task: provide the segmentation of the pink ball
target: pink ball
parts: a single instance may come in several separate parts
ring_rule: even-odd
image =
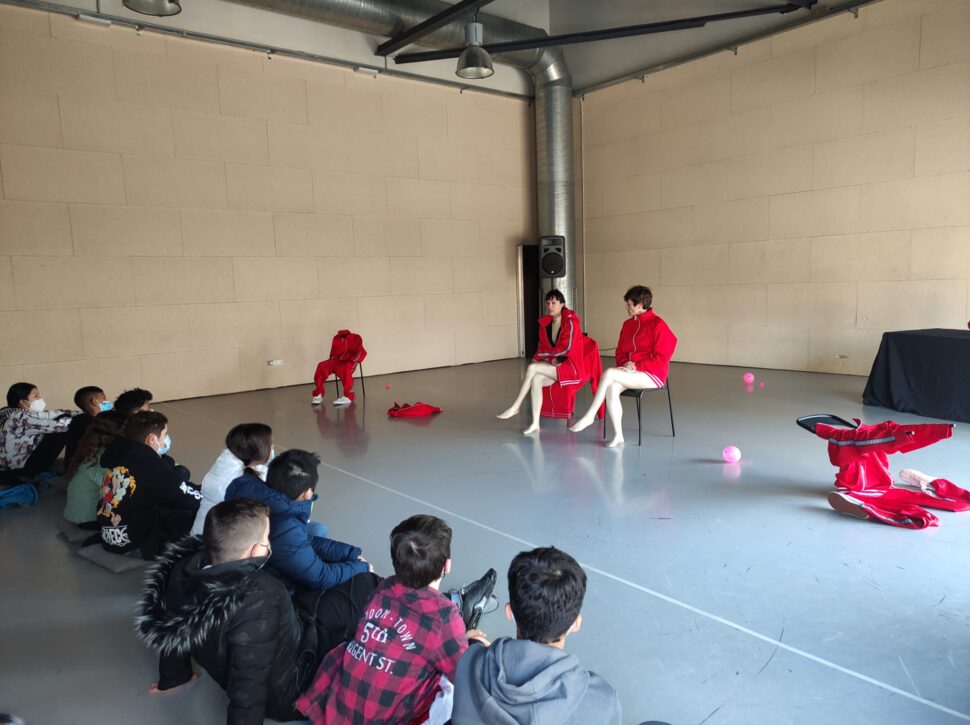
[[[765,382],[761,381],[763,382],[759,382],[758,385],[759,388],[764,388],[765,386]]]
[[[730,463],[737,463],[741,458],[741,451],[735,446],[726,446],[722,452],[722,457],[725,462]]]
[[[755,381],[755,377],[753,373],[748,372],[743,375],[743,382],[750,384]]]
[[[389,384],[385,384],[385,388],[386,390],[390,390],[391,389],[391,385]]]

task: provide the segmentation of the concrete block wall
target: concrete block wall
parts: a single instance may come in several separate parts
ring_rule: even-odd
[[[336,329],[347,327],[362,333],[368,352],[368,375],[510,357],[517,355],[514,245],[535,239],[533,116],[528,103],[316,64],[117,27],[101,28],[58,14],[0,4],[0,332],[0,389],[22,378],[40,385],[50,404],[67,406],[76,387],[98,383],[111,395],[131,386],[145,386],[163,400],[308,382]],[[283,367],[267,367],[269,359],[284,359]]]
[[[883,330],[927,327],[965,327],[970,314],[970,3],[965,0],[885,0],[862,8],[857,19],[845,13],[740,48],[590,94],[581,103],[583,138],[583,198],[587,329],[606,348],[613,346],[623,317],[622,294],[634,282],[653,286],[657,309],[681,338],[676,360],[867,375]]]

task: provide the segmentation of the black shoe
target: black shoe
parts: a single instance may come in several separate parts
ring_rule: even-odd
[[[489,569],[482,577],[456,590],[450,590],[447,594],[451,600],[460,610],[467,631],[477,628],[479,622],[487,604],[488,604],[497,581],[497,572],[493,569]]]

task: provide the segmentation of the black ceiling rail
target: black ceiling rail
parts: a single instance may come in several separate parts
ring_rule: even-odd
[[[573,33],[491,44],[483,44],[483,48],[491,54],[533,49],[552,46],[573,44],[659,33],[702,27],[707,23],[772,14],[784,14],[802,9],[809,9],[815,5],[818,0],[794,0],[782,5],[644,24]],[[432,51],[400,54],[394,57],[395,63],[410,63],[459,57],[464,47]]]
[[[399,49],[411,44],[462,16],[476,11],[494,0],[462,0],[447,9],[408,29],[396,35],[378,46],[375,52],[376,55],[385,57]]]

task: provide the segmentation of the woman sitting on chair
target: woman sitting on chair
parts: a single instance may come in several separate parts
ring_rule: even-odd
[[[527,393],[531,393],[532,424],[523,432],[527,435],[538,432],[540,425],[540,417],[544,388],[558,382],[564,387],[585,383],[586,376],[583,371],[583,336],[580,317],[573,311],[565,307],[565,298],[559,290],[552,290],[545,295],[546,316],[539,318],[539,345],[533,361],[528,367],[524,381],[512,406],[496,417],[507,420],[517,414]]]
[[[677,339],[665,322],[652,311],[652,292],[648,287],[637,285],[629,289],[624,296],[628,318],[622,325],[615,355],[617,367],[607,369],[604,373],[589,409],[569,430],[579,432],[593,423],[595,412],[605,400],[609,418],[614,430],[614,436],[607,447],[615,447],[623,444],[622,421],[622,408],[619,396],[626,389],[642,390],[662,388],[666,383],[669,367],[669,362],[677,344]]]

